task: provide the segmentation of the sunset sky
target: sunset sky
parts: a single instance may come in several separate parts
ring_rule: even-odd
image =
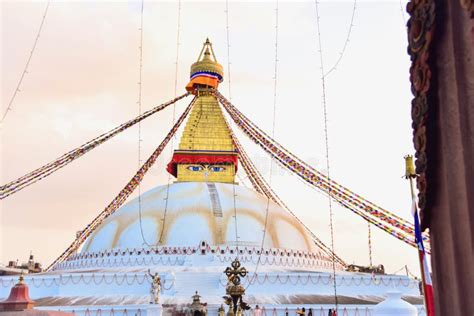
[[[39,41],[21,88],[1,128],[1,184],[7,183],[137,115],[138,104],[140,1],[52,1]],[[413,152],[410,110],[409,57],[406,52],[406,24],[400,1],[357,1],[354,25],[345,53],[338,66],[326,79],[331,173],[332,178],[373,202],[411,221],[408,183],[402,177],[404,170],[403,156]],[[111,201],[137,170],[138,129],[133,127],[47,178],[2,201],[0,213],[0,263],[15,260],[26,261],[31,249],[41,263],[47,265],[69,245],[78,230],[82,229]],[[275,2],[229,2],[230,59],[227,53],[225,1],[182,1],[177,84],[177,93],[182,94],[189,77],[189,66],[195,62],[206,36],[212,41],[218,61],[224,66],[225,78],[219,90],[229,97],[228,64],[230,60],[232,102],[264,131],[271,132],[273,115],[275,51]],[[298,2],[281,1],[279,5],[277,98],[275,138],[294,153],[320,170],[325,170],[325,146],[320,65],[314,1]],[[175,64],[177,52],[178,2],[145,1],[143,37],[143,111],[172,99],[175,94]],[[29,54],[47,2],[3,1],[1,6],[1,105],[3,114],[15,88]],[[285,171],[275,167],[272,184],[276,192],[305,223],[329,245],[329,220],[327,198]],[[320,7],[324,67],[329,70],[338,59],[347,36],[354,2],[348,1],[323,1]],[[335,204],[335,252],[349,263],[368,264],[367,222]],[[416,250],[373,227],[373,255],[375,264],[383,263],[390,274],[407,264],[412,272],[418,274]],[[142,157],[148,157],[172,126],[172,107],[142,122]],[[168,181],[164,167],[172,153],[168,147],[143,181],[142,192]],[[238,132],[241,140],[260,171],[268,178],[270,161],[266,154]],[[188,99],[175,106],[178,116],[184,109]]]

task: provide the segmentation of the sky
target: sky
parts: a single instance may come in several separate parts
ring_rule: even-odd
[[[228,16],[229,43],[227,37],[225,1],[182,1],[180,11],[176,1],[144,1],[142,105],[143,111],[169,100],[183,92],[189,77],[189,67],[196,60],[206,36],[211,39],[218,60],[225,68],[224,82],[218,87],[240,110],[269,134],[275,123],[275,139],[295,154],[320,170],[326,173],[326,159],[321,76],[315,6],[313,1],[280,1],[278,12],[274,1],[229,1]],[[42,33],[20,90],[1,128],[1,183],[7,183],[137,115],[138,107],[140,1],[93,2],[71,1],[51,1]],[[337,66],[325,79],[331,178],[371,201],[407,219],[411,220],[409,186],[404,178],[404,155],[413,153],[410,107],[409,59],[407,48],[405,1],[357,1],[354,22],[349,38],[348,34],[354,1],[324,1],[319,4],[323,66],[327,70]],[[26,261],[30,251],[46,266],[69,245],[78,230],[83,229],[115,196],[137,170],[138,128],[133,127],[47,178],[2,201],[0,205],[0,263],[12,260]],[[1,114],[5,110],[25,65],[47,2],[3,1],[1,5]],[[271,182],[273,188],[292,210],[328,245],[330,238],[328,201],[325,196],[280,167],[275,167]],[[335,252],[347,262],[365,265],[369,262],[367,222],[334,203]],[[394,272],[407,265],[412,273],[418,274],[417,251],[375,227],[371,229],[373,262],[385,264],[387,272]],[[173,125],[171,107],[142,122],[142,157],[148,157]],[[165,166],[171,156],[171,148],[167,148],[143,181],[142,192],[168,182]],[[236,132],[261,173],[268,179],[270,164],[268,156],[242,134]],[[176,104],[176,113],[180,115],[189,99]],[[275,50],[278,56],[275,91]],[[348,37],[348,42],[340,60],[341,53]],[[180,16],[178,45],[178,11]]]

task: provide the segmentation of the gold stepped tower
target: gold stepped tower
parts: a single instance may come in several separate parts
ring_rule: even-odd
[[[168,165],[167,171],[176,177],[178,182],[213,182],[234,183],[237,169],[237,155],[230,132],[216,97],[211,93],[211,89],[216,89],[223,78],[222,66],[218,64],[212,49],[212,45],[207,38],[199,56],[198,61],[191,66],[191,80],[185,88],[197,96],[179,144],[179,149],[174,151],[173,159]]]

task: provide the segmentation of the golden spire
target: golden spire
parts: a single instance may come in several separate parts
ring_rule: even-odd
[[[222,66],[218,64],[209,39],[206,39],[197,61],[191,67],[191,81],[185,88],[198,96],[187,122],[179,144],[179,149],[175,150],[172,161],[168,165],[168,172],[177,177],[177,181],[212,182],[234,183],[237,166],[237,156],[230,132],[216,97],[210,93],[209,88],[216,89],[223,76]]]

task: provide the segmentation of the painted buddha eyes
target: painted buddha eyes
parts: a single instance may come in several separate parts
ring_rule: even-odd
[[[210,166],[209,169],[213,172],[220,172],[225,170],[225,168],[220,166]]]
[[[204,168],[201,166],[190,166],[189,165],[188,170],[193,171],[197,171],[195,172],[199,171],[202,171]]]
[[[187,169],[191,171],[196,172],[202,171],[206,168],[203,166],[198,165],[194,165],[192,166],[188,166]],[[225,170],[225,167],[219,166],[210,166],[205,169],[207,169],[213,172],[221,172]]]

